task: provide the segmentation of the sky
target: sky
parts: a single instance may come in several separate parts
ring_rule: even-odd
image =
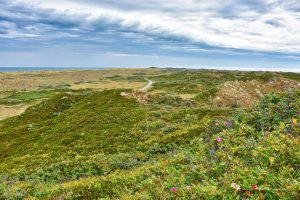
[[[145,0],[141,1],[133,0],[0,0],[0,67],[122,67],[177,67],[258,70],[300,71],[300,0],[155,0]]]

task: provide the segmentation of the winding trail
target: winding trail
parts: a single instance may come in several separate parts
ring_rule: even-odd
[[[151,87],[153,83],[154,82],[149,79],[145,78],[144,79],[148,81],[148,84],[139,90],[141,91],[145,91],[150,87]]]

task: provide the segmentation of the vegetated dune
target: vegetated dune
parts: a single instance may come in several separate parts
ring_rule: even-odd
[[[50,155],[55,155],[59,152],[61,153],[71,151],[84,151],[89,154],[97,152],[113,152],[117,149],[121,151],[128,149],[139,140],[130,135],[130,130],[136,122],[143,119],[143,109],[133,100],[121,97],[119,91],[106,91],[101,93],[97,92],[90,94],[61,94],[50,100],[32,107],[19,117],[6,120],[1,131],[2,141],[6,143],[10,140],[10,146],[2,153],[0,158],[7,160],[15,160],[17,156],[24,156],[24,153],[32,156],[42,154],[45,152]],[[30,160],[23,164],[30,165]],[[6,155],[12,153],[11,158]],[[17,138],[22,136],[23,140]],[[124,146],[125,143],[130,146]],[[10,133],[13,132],[13,137]]]
[[[256,80],[246,81],[233,81],[227,82],[220,86],[218,91],[214,100],[216,106],[220,107],[237,106],[248,107],[252,106],[255,102],[259,101],[263,96],[269,93],[275,92],[286,91],[291,91],[295,89],[300,89],[300,83],[295,81],[283,78],[275,78],[265,82],[260,82]]]
[[[300,76],[292,74],[262,73],[195,71],[173,71],[160,74],[150,75],[110,76],[109,81],[123,82],[127,80],[143,80],[144,76],[155,82],[148,91],[139,91],[124,89],[97,91],[92,89],[73,90],[69,89],[56,89],[15,93],[3,97],[0,101],[8,103],[13,99],[38,103],[29,108],[21,115],[0,121],[0,199],[96,199],[100,198],[119,199],[234,199],[295,199],[299,198],[300,130],[300,93],[298,89]],[[248,95],[247,101],[240,100],[239,105],[231,105],[238,99]],[[191,98],[181,99],[180,95],[191,95]],[[188,85],[196,86],[188,89]]]

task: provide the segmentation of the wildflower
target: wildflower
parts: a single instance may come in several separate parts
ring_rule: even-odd
[[[186,185],[186,189],[189,190],[191,189],[191,186],[188,185],[187,187]]]
[[[172,187],[171,190],[171,192],[175,193],[176,191],[177,193],[177,188],[176,187]]]
[[[225,127],[230,128],[232,125],[233,124],[229,121],[224,121],[223,124]]]
[[[219,143],[222,141],[222,137],[221,139],[220,137],[215,140]]]
[[[232,188],[237,191],[238,191],[242,188],[236,183],[231,183],[231,188]]]
[[[257,185],[253,185],[252,188],[253,190],[257,190],[258,188],[258,186]]]
[[[292,120],[293,125],[294,123],[295,125],[298,121],[298,119],[294,118]]]
[[[249,198],[251,196],[251,192],[250,191],[246,191],[246,194]]]

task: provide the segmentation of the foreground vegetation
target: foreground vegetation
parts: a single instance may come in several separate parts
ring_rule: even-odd
[[[299,141],[300,125],[300,92],[297,88],[300,75],[294,74],[236,72],[167,70],[156,74],[139,73],[123,76],[109,76],[108,79],[121,82],[126,81],[142,82],[144,76],[156,82],[150,91],[146,92],[123,89],[96,91],[92,89],[77,90],[65,89],[57,89],[34,91],[29,94],[19,93],[4,97],[2,101],[15,98],[21,98],[25,101],[37,101],[37,104],[29,108],[22,115],[0,121],[0,199],[95,199],[99,198],[116,199],[298,199],[300,190],[300,145]],[[255,97],[249,105],[247,100],[227,98],[219,100],[224,90],[229,91],[228,86],[232,87],[237,83],[258,87],[252,90],[245,88],[242,92]]]

